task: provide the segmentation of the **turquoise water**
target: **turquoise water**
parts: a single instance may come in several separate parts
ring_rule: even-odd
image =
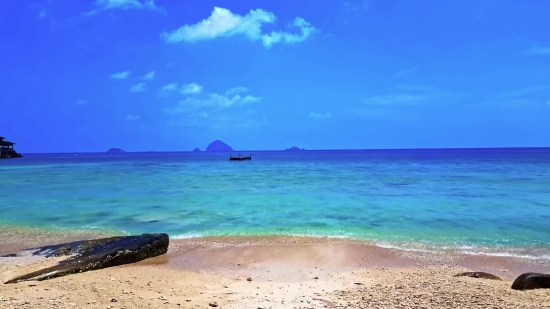
[[[307,151],[303,152],[252,152],[253,161],[228,161],[229,154],[179,153],[71,154],[30,154],[21,159],[0,160],[0,223],[51,229],[107,229],[123,233],[166,232],[175,238],[224,235],[301,235],[347,237],[371,240],[387,246],[432,247],[453,247],[465,250],[488,250],[500,254],[513,253],[545,257],[550,253],[550,149],[466,149],[458,150]]]

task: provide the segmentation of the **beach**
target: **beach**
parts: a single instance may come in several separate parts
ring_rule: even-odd
[[[0,171],[9,181],[0,186],[0,256],[23,249],[78,240],[165,232],[171,238],[167,254],[139,262],[37,282],[33,281],[0,285],[0,308],[347,308],[521,308],[549,308],[550,290],[515,291],[511,289],[513,279],[525,272],[550,273],[549,179],[549,149],[510,149],[326,151],[282,152],[252,152],[253,160],[246,162],[216,161],[217,154],[174,153],[74,154],[30,154],[22,161],[6,161]],[[0,281],[4,282],[19,275],[58,262],[28,257],[0,258]],[[502,279],[498,280],[453,276],[466,271],[488,272]]]
[[[550,308],[550,290],[515,291],[510,288],[513,279],[523,272],[532,271],[546,273],[550,272],[550,265],[546,262],[518,258],[460,254],[455,252],[439,253],[414,252],[379,247],[365,242],[346,239],[294,237],[217,237],[172,240],[167,254],[132,264],[93,271],[42,281],[30,281],[0,286],[0,307],[5,308],[402,308]],[[17,274],[54,263],[60,258],[32,261],[28,258],[1,258],[0,273],[2,283]],[[485,271],[501,277],[503,281],[453,276],[466,271]],[[0,244],[0,253],[8,249],[7,244]],[[9,249],[13,249],[19,245],[11,243]]]

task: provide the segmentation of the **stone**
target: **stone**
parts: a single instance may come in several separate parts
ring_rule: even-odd
[[[249,276],[247,279],[248,282],[251,282],[252,280],[251,276],[250,278]]]
[[[458,277],[465,276],[474,278],[478,278],[496,280],[502,280],[502,279],[495,275],[489,273],[483,272],[466,272],[455,275],[454,277]]]
[[[530,273],[524,273],[516,278],[511,287],[512,289],[517,290],[545,289],[550,289],[550,274]]]
[[[159,234],[146,234],[134,236],[123,236],[73,242],[24,250],[17,253],[4,256],[5,257],[16,257],[32,252],[32,255],[37,256],[52,257],[66,255],[70,255],[68,258],[57,263],[57,265],[22,275],[14,278],[5,282],[7,284],[34,280],[39,281],[59,277],[66,275],[133,263],[149,258],[165,254],[168,250],[169,238],[167,234],[161,233]]]
[[[218,307],[218,306],[217,302],[212,302],[208,304],[210,305],[208,306],[213,307]]]

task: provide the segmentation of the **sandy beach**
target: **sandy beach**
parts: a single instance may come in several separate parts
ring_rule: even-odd
[[[77,274],[39,282],[32,281],[0,286],[0,308],[550,308],[550,290],[515,291],[510,288],[513,279],[523,272],[532,271],[547,273],[550,269],[547,262],[489,256],[462,255],[450,252],[444,253],[411,252],[378,247],[364,242],[342,239],[293,237],[221,237],[171,240],[168,254],[134,264]],[[28,258],[0,258],[0,280],[4,282],[15,275],[55,263],[55,258],[38,261]],[[464,271],[486,271],[501,277],[502,281],[453,276]],[[21,235],[21,241],[0,244],[0,253],[21,248],[30,242]],[[32,233],[26,235],[32,239]]]

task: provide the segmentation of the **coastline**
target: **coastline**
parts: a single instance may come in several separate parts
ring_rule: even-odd
[[[10,307],[33,307],[55,308],[65,305],[92,308],[146,308],[154,306],[165,308],[207,308],[213,301],[221,308],[376,308],[383,308],[407,304],[412,308],[439,308],[470,304],[474,308],[493,306],[500,308],[550,308],[550,290],[516,291],[510,289],[511,283],[519,274],[530,271],[548,273],[550,269],[548,262],[522,258],[460,254],[456,251],[436,252],[412,251],[381,247],[364,241],[341,238],[285,236],[233,236],[178,239],[171,239],[168,254],[132,264],[67,276],[39,282],[24,282],[11,285],[0,285],[0,308],[3,302]],[[0,279],[4,282],[8,277],[32,266],[0,258]],[[503,281],[452,277],[462,271],[485,271],[499,276]],[[57,234],[58,238],[44,238],[35,240],[34,244],[43,245],[73,240],[75,236]],[[18,243],[0,242],[0,252],[15,248],[27,248],[27,241]],[[55,263],[53,259],[42,263]]]

